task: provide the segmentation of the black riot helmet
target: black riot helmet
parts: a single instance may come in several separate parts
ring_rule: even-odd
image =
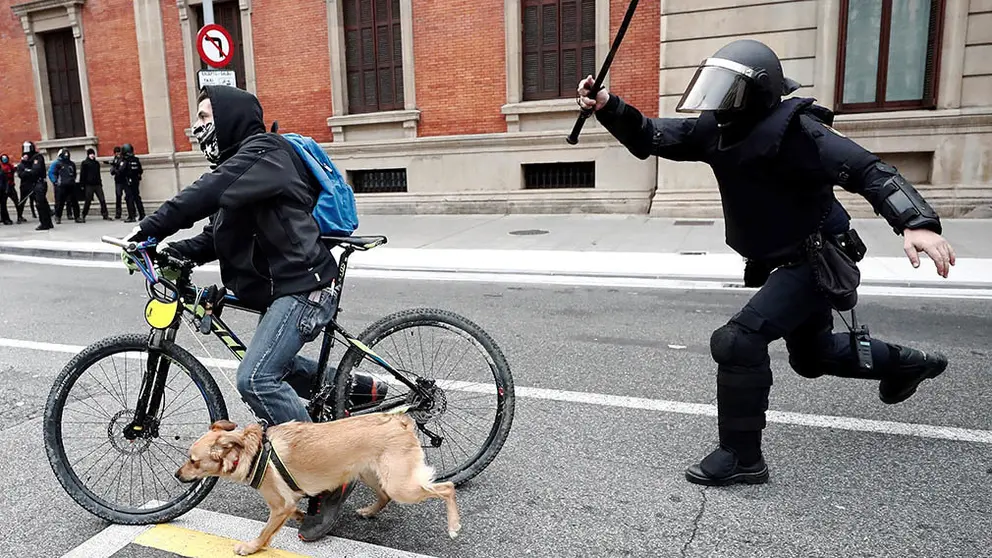
[[[676,108],[676,112],[699,112],[714,111],[720,123],[727,123],[741,117],[746,120],[762,115],[781,101],[781,97],[790,94],[799,88],[800,84],[784,76],[779,58],[767,45],[755,40],[745,39],[731,42],[720,49],[711,57],[701,63]]]
[[[122,154],[127,157],[134,155],[134,149],[132,145],[128,143],[124,143],[122,147]]]

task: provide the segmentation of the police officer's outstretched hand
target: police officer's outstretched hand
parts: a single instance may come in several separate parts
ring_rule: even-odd
[[[593,76],[589,74],[584,80],[579,83],[577,92],[578,96],[577,100],[580,107],[585,110],[591,108],[595,105],[595,111],[602,109],[609,100],[609,94],[606,88],[600,89],[597,93],[595,103],[587,96],[595,84],[595,80]]]
[[[918,253],[925,252],[934,262],[939,275],[947,279],[951,265],[955,265],[956,257],[953,248],[940,234],[926,229],[907,229],[903,231],[904,237],[904,249],[914,268],[918,268],[920,264]]]

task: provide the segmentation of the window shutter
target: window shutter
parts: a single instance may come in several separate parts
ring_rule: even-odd
[[[403,105],[402,52],[402,41],[399,0],[347,0],[344,5],[344,14],[346,38],[346,61],[348,80],[349,113],[361,113],[402,109]]]
[[[44,52],[49,83],[49,92],[56,138],[85,137],[85,124],[83,118],[82,101],[74,38],[71,30],[66,29],[43,34]]]

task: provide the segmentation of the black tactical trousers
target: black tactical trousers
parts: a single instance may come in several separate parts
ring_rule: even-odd
[[[122,197],[124,193],[125,187],[125,183],[122,181],[115,181],[115,218],[120,219],[122,215]]]
[[[23,213],[24,205],[30,205],[32,217],[37,217],[35,201],[33,195],[34,186],[30,184],[25,185],[22,181],[20,188],[21,203],[20,207]]]
[[[125,185],[125,190],[128,216],[129,220],[135,218],[135,214],[137,211],[137,219],[145,219],[145,213],[143,203],[140,196],[139,185],[138,183],[129,183]]]
[[[860,369],[848,328],[834,334],[832,309],[816,288],[809,263],[777,269],[740,312],[712,335],[711,352],[718,365],[717,380],[718,421],[721,445],[734,450],[745,464],[750,464],[760,456],[761,432],[766,425],[765,416],[772,379],[768,349],[769,344],[779,339],[785,339],[791,368],[808,379],[825,375],[880,380],[887,375],[896,372],[896,363],[888,343],[873,339],[871,343],[873,366],[871,370]]]
[[[81,217],[76,185],[74,184],[56,186],[56,200],[55,215],[56,219],[61,220],[64,207],[67,219],[77,219]]]
[[[23,206],[19,204],[17,192],[14,186],[10,185],[11,186],[0,186],[0,222],[5,223],[11,223],[10,215],[7,206],[7,199],[10,199],[15,209],[19,222],[23,216]]]
[[[40,227],[44,229],[51,229],[53,226],[50,206],[47,199],[47,182],[41,179],[34,188],[32,196],[37,208],[38,217],[40,222]]]
[[[105,218],[109,216],[105,197],[102,185],[98,184],[93,184],[85,186],[84,205],[82,212],[83,219],[88,215],[89,211],[94,194],[96,195],[100,205],[101,215]]]

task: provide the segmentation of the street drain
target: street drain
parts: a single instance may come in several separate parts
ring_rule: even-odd
[[[710,226],[714,224],[714,220],[677,220],[674,222],[674,226]]]
[[[537,229],[527,229],[523,230],[509,231],[510,235],[522,236],[539,235],[548,234],[549,231]]]

